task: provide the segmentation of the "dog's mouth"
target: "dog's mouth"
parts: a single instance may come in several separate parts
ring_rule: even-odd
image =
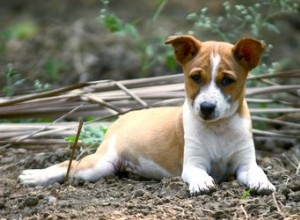
[[[214,122],[219,120],[220,118],[218,116],[212,115],[204,115],[200,112],[199,111],[199,116],[203,121],[208,122]]]

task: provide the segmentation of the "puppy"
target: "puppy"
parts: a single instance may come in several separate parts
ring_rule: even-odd
[[[121,171],[129,171],[147,178],[156,179],[181,175],[182,179],[188,184],[191,195],[206,193],[215,190],[215,184],[227,179],[229,175],[235,175],[240,183],[259,193],[272,193],[276,188],[271,184],[263,171],[256,163],[251,121],[248,107],[244,98],[245,92],[246,79],[249,71],[257,66],[265,46],[262,42],[252,38],[242,38],[234,45],[228,43],[211,41],[202,42],[189,35],[170,36],[165,43],[173,46],[176,60],[183,67],[186,98],[182,107],[167,107],[133,111],[119,118],[108,130],[102,143],[95,154],[87,156],[80,161],[73,161],[71,171],[72,177],[94,182],[109,174]],[[43,169],[24,170],[19,178],[24,185],[47,185],[57,182],[63,182],[67,169],[69,160]]]

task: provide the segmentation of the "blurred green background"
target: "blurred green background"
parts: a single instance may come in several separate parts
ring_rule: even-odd
[[[101,1],[97,0],[47,1],[30,0],[26,1],[14,0],[1,2],[0,13],[0,80],[1,96],[8,96],[18,94],[25,90],[38,91],[91,80],[110,79],[116,80],[178,73],[182,70],[175,64],[170,48],[166,47],[163,43],[167,36],[180,33],[184,34],[191,33],[203,41],[208,40],[226,40],[233,43],[240,37],[250,35],[264,40],[269,46],[261,67],[255,73],[295,69],[299,69],[300,59],[298,55],[300,48],[300,26],[299,5],[293,0],[254,1],[238,0],[225,2],[216,0],[192,0],[186,1],[172,0],[121,0]]]

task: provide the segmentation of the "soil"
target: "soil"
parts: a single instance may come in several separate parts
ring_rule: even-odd
[[[178,177],[156,181],[141,179],[135,176],[110,176],[93,183],[72,180],[64,185],[56,184],[46,187],[23,187],[18,181],[18,176],[24,169],[45,167],[69,158],[69,152],[67,148],[47,150],[38,152],[12,148],[5,152],[0,152],[0,219],[147,219],[300,219],[300,146],[296,143],[287,150],[282,150],[277,154],[278,145],[272,143],[269,150],[274,153],[258,152],[258,162],[277,189],[276,193],[269,195],[249,195],[242,198],[246,189],[235,180],[221,183],[213,194],[190,197],[185,183]],[[17,72],[26,79],[26,86],[31,87],[37,78],[43,83],[50,82],[54,88],[89,80],[134,78],[139,76],[141,58],[134,43],[128,39],[113,36],[105,31],[94,19],[100,14],[99,0],[73,0],[72,4],[54,0],[48,2],[33,0],[23,1],[13,0],[3,2],[0,8],[0,29],[5,30],[19,22],[28,21],[38,25],[39,33],[30,39],[11,39],[0,42],[0,73],[6,72],[8,62],[12,63]],[[300,47],[299,16],[291,17],[279,21],[284,27],[284,34],[279,37],[265,35],[275,47],[272,57],[276,60],[287,56],[286,65],[290,68],[299,68],[300,56],[297,55]],[[174,0],[163,13],[158,32],[165,35],[192,29],[186,21],[186,15],[201,8],[198,0],[184,1]],[[140,25],[153,14],[154,6],[148,1],[135,1],[136,5],[128,0],[122,0],[122,5],[113,0],[112,9],[123,19],[130,21],[142,16]],[[170,74],[163,63],[148,70],[149,75]],[[47,69],[49,61],[62,61],[63,65],[56,63],[57,69],[52,76]],[[216,14],[220,11],[218,0],[207,1]]]
[[[145,180],[133,175],[121,176],[112,175],[93,183],[74,180],[70,180],[68,184],[56,184],[46,187],[23,187],[18,181],[18,176],[23,169],[46,167],[54,163],[60,162],[68,158],[69,152],[66,148],[41,153],[25,151],[21,149],[8,152],[0,156],[0,219],[248,219],[300,219],[300,179],[299,170],[300,146],[293,148],[281,155],[271,157],[258,155],[258,162],[267,174],[270,180],[278,189],[273,195],[254,195],[242,196],[246,189],[235,180],[219,184],[216,191],[209,195],[202,195],[195,197],[189,197],[187,185],[178,177],[166,179],[159,181]]]

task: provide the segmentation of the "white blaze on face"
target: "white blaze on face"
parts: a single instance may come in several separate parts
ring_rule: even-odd
[[[204,118],[204,116],[202,115],[200,107],[203,102],[208,102],[215,105],[216,106],[215,110],[212,114],[209,119],[205,120],[213,121],[230,116],[232,114],[236,111],[238,104],[236,103],[229,103],[229,97],[222,93],[221,89],[218,86],[216,81],[220,64],[222,60],[220,54],[212,52],[210,56],[210,69],[211,79],[207,84],[202,87],[199,93],[196,97],[193,103],[193,108],[196,114],[200,115],[200,117]]]
[[[214,82],[217,76],[219,65],[221,60],[221,56],[219,54],[215,54],[212,52],[210,56],[211,66],[211,71],[212,79]]]

